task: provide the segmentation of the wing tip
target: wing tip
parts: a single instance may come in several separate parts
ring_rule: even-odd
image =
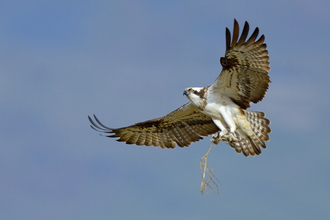
[[[238,41],[239,33],[239,24],[236,18],[234,18],[233,33],[232,39],[231,37],[231,33],[228,27],[226,27],[226,52],[236,45],[236,44],[240,44],[244,43],[247,37],[249,30],[249,24],[246,20],[244,23],[243,32],[242,30],[241,36]],[[254,43],[259,33],[259,29],[257,26],[254,31],[250,37],[246,42],[248,44]],[[265,40],[265,36],[263,35],[257,40],[258,44],[259,42],[263,42]]]
[[[94,121],[88,114],[88,118],[91,124],[90,127],[94,130],[98,132],[107,133],[114,133],[114,129],[106,126],[102,123],[100,121],[96,116],[97,115],[93,114]]]

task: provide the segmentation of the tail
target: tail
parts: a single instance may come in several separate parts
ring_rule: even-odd
[[[243,154],[246,156],[252,155],[252,156],[261,154],[260,146],[266,150],[266,144],[264,143],[270,140],[268,133],[269,134],[271,131],[270,127],[269,129],[270,121],[265,118],[265,113],[261,112],[257,112],[245,110],[243,110],[245,116],[253,132],[253,135],[249,135],[245,133],[242,129],[238,129],[236,133],[238,140],[230,142],[228,143],[239,153],[243,151]]]

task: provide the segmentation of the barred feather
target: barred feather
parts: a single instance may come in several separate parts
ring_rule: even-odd
[[[246,156],[252,155],[253,156],[261,154],[261,150],[260,147],[266,149],[266,144],[264,143],[270,140],[268,135],[271,131],[270,127],[269,129],[270,121],[265,118],[265,113],[245,110],[243,110],[245,116],[254,134],[250,137],[238,129],[236,133],[238,140],[229,142],[230,146],[234,148],[239,153],[244,152],[242,153]]]

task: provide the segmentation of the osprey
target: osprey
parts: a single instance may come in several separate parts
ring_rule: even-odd
[[[159,146],[162,148],[171,148],[188,146],[193,142],[203,139],[201,136],[206,136],[214,134],[212,140],[216,143],[219,141],[227,142],[239,153],[243,152],[244,156],[255,155],[259,155],[261,151],[260,147],[266,148],[265,142],[270,140],[268,134],[272,131],[269,127],[270,121],[266,118],[263,112],[248,111],[251,102],[256,103],[262,100],[268,88],[270,81],[268,74],[270,67],[268,52],[266,49],[265,38],[263,34],[258,40],[257,38],[259,31],[258,26],[254,31],[250,37],[246,40],[249,30],[249,23],[245,22],[243,30],[239,39],[239,26],[235,18],[232,39],[229,29],[226,27],[226,49],[225,56],[220,58],[220,62],[222,66],[222,70],[219,76],[211,86],[201,87],[189,87],[185,89],[183,93],[190,101],[177,109],[162,117],[140,122],[130,126],[119,128],[111,128],[102,124],[94,114],[94,120],[88,116],[91,126],[94,130],[108,134],[107,137],[120,138],[116,141],[132,144],[150,146]]]

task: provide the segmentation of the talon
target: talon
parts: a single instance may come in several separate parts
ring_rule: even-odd
[[[223,134],[221,131],[220,133],[218,132],[217,134],[213,134],[211,139],[210,139],[214,144],[218,144],[220,142],[227,142],[229,141],[228,136],[229,135]],[[227,131],[224,133],[228,133]]]
[[[218,144],[220,139],[220,137],[219,133],[212,135],[211,142],[215,143],[213,144]]]
[[[230,132],[227,137],[228,141],[231,141],[229,142],[233,141],[237,141],[238,140],[236,134],[232,132]]]

